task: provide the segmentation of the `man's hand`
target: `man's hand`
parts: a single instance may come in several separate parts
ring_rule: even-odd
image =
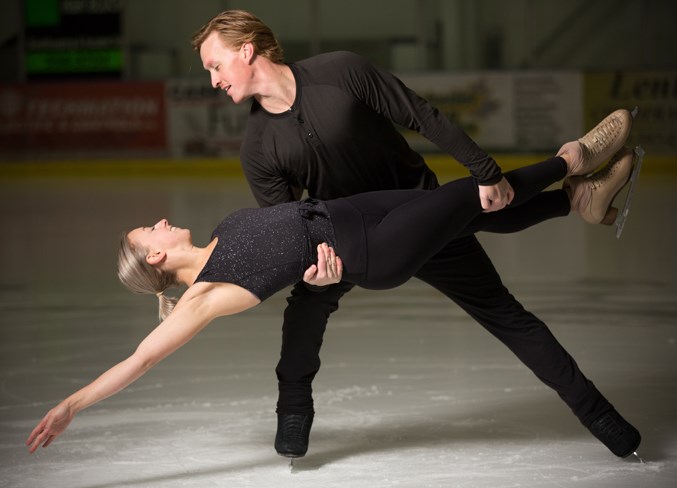
[[[343,264],[340,258],[335,255],[333,248],[329,247],[326,243],[321,243],[317,249],[318,261],[317,265],[313,264],[305,271],[303,279],[306,283],[315,286],[324,286],[340,282],[343,270]]]
[[[514,190],[508,181],[503,177],[497,184],[489,186],[479,185],[479,194],[482,208],[484,212],[491,212],[503,209],[504,207],[512,202],[514,195]]]

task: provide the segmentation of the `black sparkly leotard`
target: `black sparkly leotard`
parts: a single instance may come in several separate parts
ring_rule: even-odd
[[[333,228],[324,203],[310,199],[300,202],[294,202],[267,208],[242,209],[226,217],[212,233],[212,239],[219,239],[207,263],[194,282],[214,282],[233,283],[246,289],[263,301],[278,291],[301,280],[304,272],[317,259],[316,246],[324,241],[333,247],[335,241]]]

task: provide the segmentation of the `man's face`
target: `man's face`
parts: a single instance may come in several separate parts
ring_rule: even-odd
[[[230,96],[234,103],[239,103],[251,96],[248,92],[248,83],[251,78],[250,54],[245,49],[250,46],[245,44],[237,50],[227,46],[217,32],[212,32],[203,43],[200,48],[200,56],[204,67],[210,74],[212,87],[222,89]]]

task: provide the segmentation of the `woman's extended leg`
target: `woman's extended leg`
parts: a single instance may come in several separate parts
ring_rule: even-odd
[[[550,219],[568,216],[572,209],[570,199],[565,190],[560,190],[545,191],[538,194],[522,205],[516,206],[512,205],[496,212],[483,213],[471,221],[457,237],[463,237],[471,235],[481,231],[484,232],[505,234],[519,232]]]
[[[348,197],[347,201],[360,210],[363,216],[367,241],[368,266],[366,280],[357,284],[367,288],[382,289],[398,286],[410,278],[428,259],[435,254],[448,242],[464,232],[465,228],[477,217],[482,214],[476,183],[470,177],[450,182],[433,191],[417,190],[374,192]],[[534,165],[507,172],[505,176],[514,188],[515,196],[511,208],[523,204],[566,175],[568,167],[562,158],[556,157]]]
[[[510,233],[519,231],[548,219],[567,215],[572,211],[578,213],[583,220],[589,223],[610,225],[615,222],[618,210],[611,206],[614,197],[626,184],[633,173],[635,153],[628,148],[621,148],[604,168],[590,177],[574,176],[566,179],[563,190],[541,192],[522,205],[506,207],[503,211],[479,214],[458,236],[467,236],[479,231],[499,233]]]

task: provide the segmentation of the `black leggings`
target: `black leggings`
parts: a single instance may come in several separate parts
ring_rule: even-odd
[[[492,263],[473,233],[479,231],[506,233],[515,232],[548,219],[567,215],[571,208],[564,190],[540,191],[565,176],[566,168],[562,159],[554,158],[542,163],[507,173],[506,177],[515,190],[515,198],[510,206],[498,212],[482,213],[475,185],[469,180],[458,180],[433,191],[391,192],[387,201],[384,192],[349,197],[350,204],[364,209],[365,222],[369,227],[370,252],[366,280],[360,284],[367,287],[391,287],[405,280],[411,274],[443,293],[504,344],[545,384],[554,389],[585,426],[613,407],[582,372],[574,360],[556,339],[545,324],[521,305],[503,284]],[[313,413],[312,382],[320,367],[319,353],[328,317],[339,308],[339,299],[355,285],[342,281],[321,293],[310,291],[301,283],[294,287],[284,314],[282,352],[276,371],[279,382],[278,413]],[[344,234],[337,228],[337,237],[351,235],[355,228]],[[351,258],[342,256],[349,265]]]
[[[336,227],[337,253],[343,259],[346,270],[345,278],[364,288],[375,289],[393,288],[406,282],[428,261],[454,239],[482,231],[507,233],[518,231],[533,224],[529,213],[512,211],[538,195],[550,185],[560,180],[566,175],[567,168],[563,158],[553,158],[546,161],[504,173],[514,190],[515,196],[510,206],[499,212],[483,213],[478,195],[478,187],[472,178],[464,178],[450,182],[434,190],[398,190],[371,192],[343,198],[343,204],[351,204],[362,214],[363,222],[351,221],[349,227]],[[350,248],[341,246],[350,236],[362,234],[362,225],[365,233],[368,259],[365,276],[351,280],[351,265],[353,258]]]

